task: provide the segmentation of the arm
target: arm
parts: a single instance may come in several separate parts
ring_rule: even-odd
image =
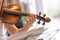
[[[16,34],[14,33],[25,31],[29,29],[32,24],[36,19],[36,16],[34,14],[30,14],[26,22],[26,24],[23,28],[19,29],[18,29],[14,26],[9,24],[5,24],[8,30],[11,34]],[[7,27],[7,25],[8,25],[8,26]]]
[[[14,26],[16,25],[13,25],[5,23],[6,24],[4,24],[6,28],[9,33],[9,34],[13,34],[17,32],[19,30]]]

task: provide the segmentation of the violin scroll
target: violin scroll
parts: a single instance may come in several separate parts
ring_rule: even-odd
[[[39,21],[43,21],[42,25],[45,25],[45,22],[50,22],[52,20],[48,17],[45,18],[46,14],[43,14],[43,17],[39,15],[41,15],[41,11],[38,16],[37,14],[38,21],[39,19],[38,24],[42,23]]]
[[[47,22],[51,22],[51,19],[48,17],[46,17],[45,20]]]

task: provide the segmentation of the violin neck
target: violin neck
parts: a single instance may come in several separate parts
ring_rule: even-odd
[[[29,14],[30,13],[19,12],[21,11],[12,10],[5,8],[4,10],[3,8],[3,13],[6,14],[14,15],[19,16],[28,16]],[[42,20],[44,21],[45,19],[46,18],[36,15],[37,17],[37,19]]]
[[[5,14],[9,14],[19,16],[28,16],[30,14],[21,12],[20,11],[12,10],[5,8],[3,10],[4,15]]]

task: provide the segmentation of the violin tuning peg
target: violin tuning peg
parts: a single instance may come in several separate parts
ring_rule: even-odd
[[[45,17],[47,15],[45,14],[42,16]]]
[[[41,25],[45,25],[45,21],[44,23]]]
[[[42,25],[45,25],[45,18],[44,20]]]
[[[45,20],[44,20],[42,25],[45,25]]]
[[[39,12],[39,17],[41,14],[41,12]],[[39,19],[38,24],[40,24],[40,20]]]
[[[44,20],[42,25],[45,25],[45,18]],[[45,14],[42,16],[45,17],[47,15]]]
[[[40,20],[39,19],[38,24],[40,24]]]
[[[41,15],[41,12],[39,12],[39,15]]]

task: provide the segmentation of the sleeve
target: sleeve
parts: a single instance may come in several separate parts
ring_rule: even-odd
[[[21,20],[19,20],[15,25],[18,29],[23,27],[23,21]]]

